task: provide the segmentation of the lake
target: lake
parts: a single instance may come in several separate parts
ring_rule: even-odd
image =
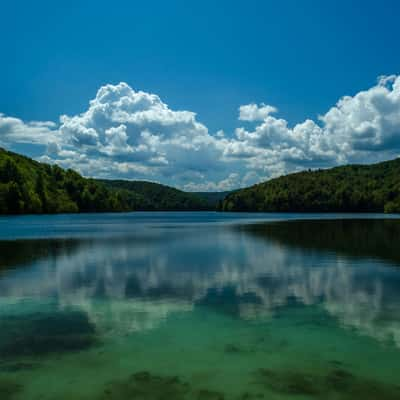
[[[400,400],[400,220],[383,215],[241,214],[196,212],[192,213],[144,213],[0,217],[0,400],[7,400],[84,400],[174,400],[331,399]]]

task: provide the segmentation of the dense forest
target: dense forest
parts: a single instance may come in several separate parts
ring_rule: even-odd
[[[198,196],[165,186],[146,182],[102,181],[84,178],[72,169],[65,170],[56,165],[50,165],[38,162],[26,157],[0,148],[0,214],[52,213],[123,211],[144,210],[203,210],[209,208],[206,201]]]
[[[217,192],[194,192],[192,193],[206,201],[208,207],[215,210],[218,206],[224,199],[227,195],[231,193],[233,191],[221,191]]]
[[[400,212],[400,158],[393,160],[371,165],[351,165],[322,170],[300,172],[287,175],[231,193],[220,204],[219,209],[225,211],[291,212],[377,212],[396,213]]]
[[[85,178],[71,169],[65,170],[56,165],[51,165],[35,161],[29,158],[0,148],[0,214],[51,213],[124,211],[144,210],[164,211],[185,211],[218,209],[222,211],[308,212],[382,212],[393,213],[400,212],[400,158],[395,160],[372,165],[350,165],[325,170],[307,171],[286,175],[248,188],[228,193],[187,193],[174,188],[152,182],[115,180],[99,180]]]
[[[153,210],[151,211],[172,210],[178,211],[185,210],[198,210],[215,209],[215,205],[209,205],[207,201],[200,196],[192,193],[184,192],[175,188],[156,183],[143,181],[111,180],[99,180],[98,182],[104,185],[111,190],[122,190],[134,193],[140,198],[140,210]]]

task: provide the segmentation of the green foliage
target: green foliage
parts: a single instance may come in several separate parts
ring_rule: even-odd
[[[65,170],[56,165],[48,165],[0,148],[0,214],[52,213],[93,212],[147,210],[200,210],[209,208],[206,202],[198,196],[165,186],[147,182],[113,181],[103,181],[84,178],[73,170]]]
[[[384,208],[384,212],[387,213],[400,213],[400,198],[397,198],[397,199],[393,201],[389,201],[385,204]]]
[[[143,210],[148,210],[159,211],[164,210],[179,211],[198,210],[215,209],[215,206],[210,205],[206,200],[196,194],[184,192],[174,188],[155,183],[142,181],[108,180],[100,181],[107,187],[113,189],[125,190],[125,191],[136,194],[136,204],[138,209]]]
[[[221,204],[220,209],[224,211],[252,211],[277,212],[400,212],[400,159],[372,165],[353,165],[333,168],[325,170],[307,171],[287,175],[244,189],[229,194]]]
[[[205,201],[209,208],[214,210],[218,208],[220,203],[224,200],[227,195],[231,193],[231,191],[220,191],[218,192],[193,192],[193,194],[199,197]]]

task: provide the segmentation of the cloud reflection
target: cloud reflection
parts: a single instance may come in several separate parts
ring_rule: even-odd
[[[189,226],[173,229],[158,228],[144,240],[138,240],[138,236],[107,239],[64,241],[64,247],[55,245],[55,240],[42,241],[41,245],[57,249],[19,269],[5,271],[0,277],[0,300],[3,304],[17,298],[56,299],[61,308],[76,307],[87,312],[91,321],[104,333],[125,333],[154,328],[171,314],[191,311],[196,307],[205,306],[228,315],[249,320],[272,317],[294,302],[305,306],[320,305],[343,326],[355,329],[359,332],[382,341],[391,341],[400,347],[400,291],[400,270],[387,261],[378,260],[369,247],[364,253],[359,245],[356,252],[345,251],[340,241],[329,241],[331,248],[321,246],[321,241],[315,241],[315,235],[332,237],[338,229],[351,235],[368,231],[370,235],[379,234],[389,227],[381,221],[374,221],[366,231],[364,224],[344,229],[341,221],[332,221],[327,224],[319,224],[316,230],[304,230],[304,222],[279,223],[241,228],[214,226]],[[291,239],[295,233],[302,232],[303,238],[295,247]],[[20,254],[26,251],[23,242],[13,242]]]

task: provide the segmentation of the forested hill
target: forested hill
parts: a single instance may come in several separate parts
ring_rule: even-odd
[[[110,180],[98,180],[99,183],[104,185],[111,190],[125,190],[137,194],[141,199],[140,210],[152,210],[156,211],[167,210],[198,210],[215,209],[215,207],[209,206],[206,200],[192,193],[184,192],[175,188],[156,183],[144,181]]]
[[[29,158],[0,148],[0,214],[88,212],[150,210],[183,211],[215,209],[216,203],[220,203],[219,209],[226,211],[331,212],[400,212],[400,159],[372,165],[351,165],[324,170],[299,172],[278,178],[244,189],[229,193],[188,193],[161,184],[139,181],[109,180],[86,179],[73,170],[65,170],[56,165],[40,163]]]
[[[371,165],[352,165],[332,168],[327,170],[307,171],[290,174],[231,193],[225,198],[220,207],[222,211],[253,211],[278,212],[400,212],[400,158],[394,160]]]
[[[205,200],[208,206],[213,209],[216,209],[226,196],[232,192],[233,191],[221,191],[217,192],[193,192],[193,194]]]
[[[51,165],[40,163],[29,158],[0,148],[0,214],[49,213],[90,212],[149,210],[203,210],[209,208],[205,200],[193,194],[187,193],[165,186],[146,182],[102,181],[84,178],[73,170],[65,170],[56,165]]]

